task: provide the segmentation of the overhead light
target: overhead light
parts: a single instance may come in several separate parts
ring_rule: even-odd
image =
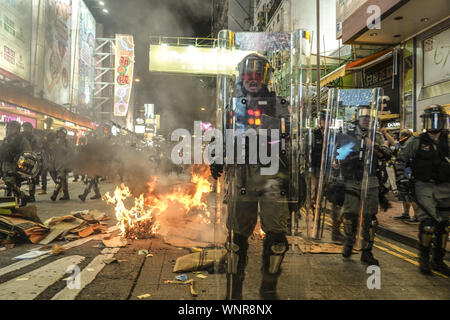
[[[141,81],[140,78],[136,78],[135,81],[136,82],[140,83],[139,82]]]
[[[105,13],[109,13],[109,11],[108,10],[104,8],[104,9],[101,10]]]
[[[106,4],[102,1],[99,1],[99,5],[103,6]]]
[[[428,22],[429,20],[429,18],[423,18],[419,21],[424,22]]]
[[[379,34],[375,32],[374,33],[370,33],[369,36],[374,37],[372,36],[376,36]]]

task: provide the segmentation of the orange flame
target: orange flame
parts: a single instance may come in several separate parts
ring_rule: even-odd
[[[209,168],[206,166],[193,166],[191,169],[191,183],[186,184],[181,187],[179,186],[167,193],[159,193],[155,191],[158,185],[158,180],[153,176],[148,183],[147,192],[136,197],[133,197],[128,187],[123,184],[117,187],[111,196],[108,192],[106,195],[107,202],[115,206],[115,213],[120,231],[121,236],[132,239],[145,238],[151,237],[157,234],[166,223],[177,223],[182,219],[188,219],[195,216],[202,222],[206,224],[211,224],[211,214],[208,210],[206,199],[206,195],[212,191],[212,184],[208,181],[209,173]],[[128,205],[129,209],[124,203],[134,202],[134,205]],[[175,211],[175,216],[170,215]],[[180,211],[183,216],[178,216]]]

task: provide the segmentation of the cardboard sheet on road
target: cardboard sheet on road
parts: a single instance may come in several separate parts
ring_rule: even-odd
[[[312,241],[303,239],[302,237],[296,236],[287,236],[289,244],[295,245],[299,248],[302,253],[309,253],[316,254],[320,253],[337,254],[341,254],[343,245],[333,243],[319,242]],[[354,252],[358,252],[355,249]]]

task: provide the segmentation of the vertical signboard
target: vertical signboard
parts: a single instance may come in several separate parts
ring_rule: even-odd
[[[96,33],[96,22],[93,16],[82,0],[80,2],[79,20],[78,59],[78,93],[77,98],[78,100],[76,104],[88,108],[92,107],[93,100],[94,80],[94,53]]]
[[[72,52],[71,37],[72,11],[72,0],[46,0],[45,27],[44,64],[44,97],[49,100],[59,104],[65,104],[70,103],[71,83],[71,56]]]
[[[114,115],[117,117],[123,117],[127,116],[131,93],[133,80],[133,75],[135,58],[134,53],[134,41],[133,36],[117,34],[116,39],[115,66],[115,84],[114,107]]]
[[[24,81],[30,82],[30,63],[31,41],[31,11],[32,1],[28,0],[0,0],[0,79]]]

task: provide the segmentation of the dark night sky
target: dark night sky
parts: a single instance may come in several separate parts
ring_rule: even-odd
[[[162,129],[184,128],[189,129],[193,127],[193,120],[199,120],[210,121],[213,114],[214,88],[206,88],[205,84],[200,77],[181,75],[172,75],[149,73],[149,36],[209,37],[211,30],[211,24],[212,0],[103,0],[110,13],[105,18],[105,36],[112,36],[117,33],[133,34],[135,38],[136,56],[135,77],[139,77],[142,81],[139,86],[136,102],[136,107],[148,103],[155,103],[156,112],[161,114]],[[208,108],[206,112],[200,110],[200,106]]]

